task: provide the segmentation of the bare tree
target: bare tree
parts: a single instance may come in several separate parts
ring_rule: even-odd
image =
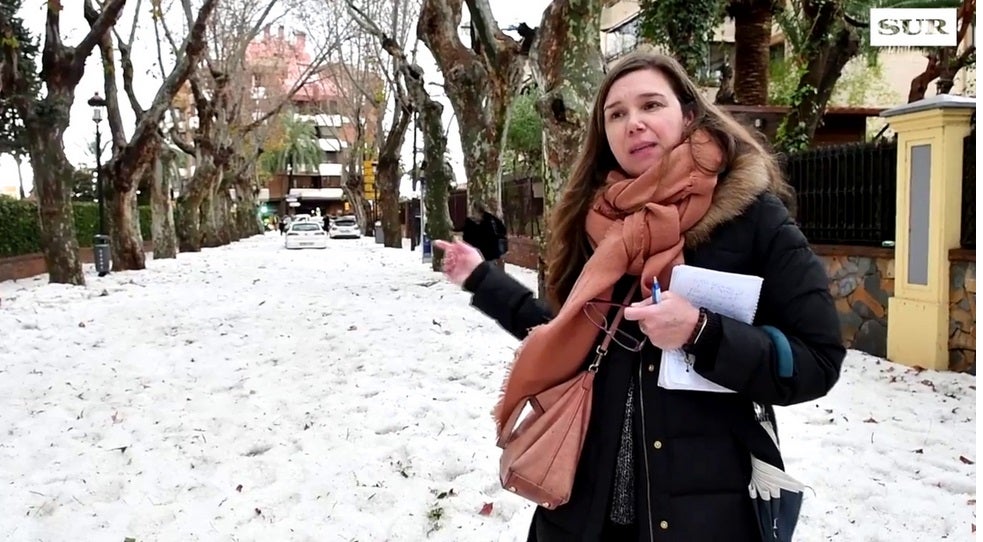
[[[401,0],[393,3],[377,2],[359,8],[351,1],[346,2],[350,13],[366,34],[374,51],[369,57],[371,63],[382,68],[379,73],[385,81],[387,104],[390,110],[389,125],[385,127],[385,115],[379,115],[378,146],[376,178],[377,206],[381,216],[385,247],[401,248],[402,244],[402,232],[400,226],[399,190],[401,178],[400,157],[406,133],[414,113],[412,98],[401,75],[399,60],[391,55],[383,61],[388,50],[402,51],[407,41],[412,22],[416,17],[416,6],[412,0]],[[385,36],[385,43],[380,37]]]
[[[287,91],[267,84],[265,97],[257,97],[253,79],[255,67],[248,64],[247,49],[263,29],[269,26],[270,15],[277,1],[238,0],[209,22],[208,38],[209,48],[204,57],[206,69],[198,69],[188,78],[198,125],[189,138],[182,136],[176,128],[171,130],[170,137],[177,147],[194,158],[195,171],[178,200],[179,209],[177,230],[180,250],[197,251],[203,246],[216,246],[230,242],[236,236],[231,220],[233,203],[230,189],[234,188],[237,199],[236,206],[246,212],[256,212],[255,175],[250,174],[251,166],[261,149],[256,132],[264,128],[272,117],[278,115],[294,96],[320,68],[332,47],[336,46],[340,36],[333,42],[321,44],[310,62],[294,80],[285,65],[278,66],[279,84],[290,83]],[[192,24],[190,0],[181,0],[188,24]],[[171,31],[164,25],[165,32],[174,47]]]
[[[363,234],[371,236],[374,217],[372,203],[366,191],[364,162],[375,160],[382,131],[387,98],[393,94],[387,91],[392,78],[387,72],[387,59],[375,36],[365,30],[351,11],[355,6],[364,18],[391,26],[391,11],[387,10],[385,2],[375,1],[358,8],[350,2],[346,2],[346,11],[331,21],[318,16],[325,0],[315,0],[303,6],[311,12],[303,14],[310,23],[309,28],[313,34],[328,33],[343,20],[352,23],[352,31],[347,34],[347,38],[333,55],[323,72],[333,88],[336,107],[327,113],[339,114],[344,120],[343,126],[331,135],[348,145],[340,151],[342,162],[342,188]]]
[[[48,0],[47,4],[44,43],[39,77],[47,90],[43,97],[35,98],[25,89],[30,83],[28,75],[20,71],[17,61],[17,43],[10,40],[0,40],[0,56],[3,60],[0,84],[5,97],[10,96],[8,103],[15,107],[24,123],[41,218],[40,239],[51,283],[84,284],[71,203],[74,168],[65,155],[63,137],[69,123],[69,110],[75,98],[75,90],[83,74],[86,59],[99,42],[110,30],[123,8],[125,0],[107,0],[84,38],[74,47],[62,43],[60,23],[61,1]],[[0,10],[0,29],[12,26]]]
[[[145,258],[136,209],[136,193],[139,180],[153,173],[160,146],[159,127],[175,96],[204,54],[206,24],[217,6],[218,0],[204,0],[177,57],[177,61],[159,88],[149,108],[143,108],[134,90],[134,68],[131,53],[137,32],[142,1],[138,0],[128,40],[124,42],[121,36],[115,32],[120,55],[124,90],[137,119],[137,127],[127,142],[123,129],[116,79],[116,64],[112,37],[106,32],[99,41],[105,80],[106,101],[114,156],[104,168],[113,188],[107,191],[110,198],[110,214],[113,269],[118,270],[136,270],[145,268]],[[98,21],[98,13],[91,0],[86,0],[84,14],[91,27]]]

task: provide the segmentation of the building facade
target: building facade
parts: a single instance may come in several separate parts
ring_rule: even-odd
[[[312,124],[320,153],[319,163],[307,167],[301,163],[270,174],[260,188],[259,198],[269,211],[278,215],[297,214],[338,215],[349,209],[343,186],[347,176],[360,174],[359,170],[349,171],[345,164],[361,164],[361,157],[351,157],[352,147],[361,132],[364,140],[372,141],[376,132],[377,116],[375,106],[360,106],[353,112],[352,84],[346,84],[349,67],[330,63],[313,66],[305,32],[296,32],[287,37],[283,25],[274,30],[268,25],[259,37],[248,45],[245,56],[246,72],[241,86],[247,88],[255,119],[275,107],[293,93],[285,110],[298,121]],[[186,84],[174,101],[178,133],[185,137],[198,128],[198,118],[190,88]],[[194,174],[194,159],[179,151],[178,180],[171,189],[176,198]],[[173,123],[169,117],[165,122],[164,130],[169,130]]]

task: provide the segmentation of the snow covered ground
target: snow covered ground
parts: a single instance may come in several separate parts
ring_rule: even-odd
[[[0,539],[15,541],[265,541],[523,541],[532,506],[499,488],[491,409],[516,342],[468,305],[468,297],[419,262],[419,252],[381,248],[369,239],[332,242],[328,250],[286,252],[276,233],[168,261],[150,261],[146,271],[113,274],[100,280],[88,266],[86,288],[47,284],[43,278],[0,283]],[[788,471],[810,486],[796,538],[803,541],[914,541],[971,540],[975,521],[976,393],[973,376],[917,371],[851,351],[839,384],[826,399],[778,411]],[[532,272],[510,268],[525,284],[535,284]]]

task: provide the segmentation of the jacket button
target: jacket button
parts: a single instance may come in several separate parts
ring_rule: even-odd
[[[663,445],[661,441],[657,440],[656,440],[653,445],[656,450],[661,449]]]
[[[667,530],[669,526],[668,522],[664,520],[660,522],[660,528],[664,530]]]
[[[648,371],[650,372],[654,372],[655,370],[655,365],[653,364],[649,364],[648,367]]]

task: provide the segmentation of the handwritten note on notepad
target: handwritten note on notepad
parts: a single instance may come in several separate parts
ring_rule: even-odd
[[[691,304],[746,323],[752,323],[757,309],[763,279],[759,277],[718,271],[687,265],[679,265],[673,269],[669,291],[673,292],[687,299]],[[659,377],[659,385],[666,389],[690,390],[728,393],[733,391],[710,381],[701,376],[687,363],[686,354],[681,350],[667,350],[663,352]]]

